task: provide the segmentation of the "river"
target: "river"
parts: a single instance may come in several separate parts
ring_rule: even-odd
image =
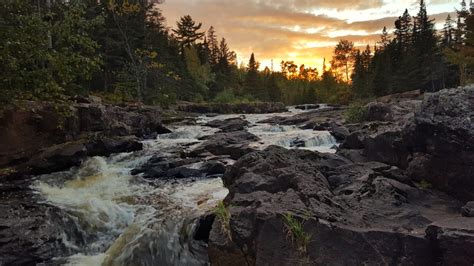
[[[278,114],[230,115],[212,117],[202,116],[198,118],[197,125],[171,126],[172,133],[158,136],[157,139],[144,141],[144,149],[138,152],[117,154],[109,157],[93,157],[83,162],[81,166],[67,171],[38,177],[33,187],[44,201],[64,210],[74,222],[75,230],[65,230],[63,237],[63,241],[73,255],[65,258],[54,258],[58,264],[75,265],[207,265],[208,261],[205,242],[192,239],[197,220],[202,215],[210,212],[228,193],[220,178],[197,179],[193,178],[169,181],[149,180],[129,174],[131,170],[145,163],[156,153],[166,156],[171,156],[185,149],[189,150],[199,145],[201,137],[214,134],[217,130],[203,125],[212,120],[239,117],[244,117],[250,124],[248,131],[258,136],[262,140],[251,144],[259,150],[271,145],[277,145],[289,148],[297,148],[326,152],[334,152],[335,140],[328,131],[303,130],[293,126],[277,126],[258,122],[273,116],[289,116],[301,111],[290,108],[290,112]],[[199,162],[190,167],[200,167]]]

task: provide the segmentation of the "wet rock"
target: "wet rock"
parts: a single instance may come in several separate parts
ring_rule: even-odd
[[[210,176],[222,175],[225,173],[227,166],[226,164],[220,161],[216,160],[210,160],[212,161],[208,161],[204,164],[203,168],[206,174]]]
[[[466,205],[462,207],[462,215],[466,217],[474,217],[474,201],[473,201],[466,203]]]
[[[11,168],[11,172],[2,176],[2,178],[10,179],[21,178],[26,178],[31,175],[40,175],[69,169],[71,167],[80,165],[82,161],[91,156],[108,156],[114,153],[129,152],[141,150],[143,145],[135,136],[126,136],[124,137],[107,137],[88,140],[82,140],[69,142],[52,146],[45,149],[22,164]]]
[[[280,117],[276,116],[271,118],[260,121],[260,123],[265,123],[281,125],[295,125],[302,128],[309,129],[314,128],[319,125],[329,125],[330,122],[335,123],[341,124],[343,120],[344,109],[339,107],[330,107],[332,108],[320,109],[307,112],[288,117]],[[321,128],[317,130],[330,130],[327,128]]]
[[[39,199],[35,197],[29,188],[28,183],[17,183],[3,183],[0,195],[0,264],[5,265],[35,265],[43,263],[50,264],[52,258],[70,255],[73,251],[65,245],[65,241],[80,247],[84,244],[82,240],[82,236],[77,226],[72,218],[61,209],[46,204],[38,203]],[[72,237],[66,240],[66,235]]]
[[[259,140],[257,136],[245,131],[234,131],[236,132],[222,133],[218,133],[211,136],[194,150],[190,154],[190,156],[199,156],[207,153],[207,152],[217,156],[222,155],[228,155],[232,159],[236,160],[245,155],[255,150],[248,145]]]
[[[239,104],[211,103],[202,104],[194,103],[189,103],[181,104],[177,106],[178,110],[185,112],[196,113],[206,113],[229,114],[242,114],[240,113],[249,114],[272,113],[286,112],[287,110],[286,106],[282,103],[274,102],[257,102],[255,103],[237,103]]]
[[[305,141],[298,138],[294,139],[293,139],[290,144],[290,147],[297,148],[304,147],[306,146],[306,142]]]
[[[244,119],[239,117],[240,118],[232,118],[224,120],[213,120],[209,122],[204,126],[206,126],[214,128],[218,128],[222,130],[224,132],[241,131],[245,129],[248,125],[248,121]]]
[[[229,192],[225,202],[231,214],[230,227],[231,237],[226,238],[216,220],[210,233],[209,252],[211,263],[216,264],[236,265],[243,262],[252,265],[268,264],[283,265],[308,264],[312,265],[367,264],[384,264],[388,262],[395,264],[431,265],[436,263],[439,258],[438,250],[432,249],[437,243],[425,235],[425,231],[429,226],[442,219],[459,217],[459,202],[441,193],[423,191],[413,186],[402,170],[380,162],[370,162],[354,163],[337,154],[328,154],[299,150],[287,150],[280,147],[272,146],[263,151],[255,152],[244,156],[226,171],[223,180]],[[290,214],[304,225],[304,231],[311,239],[304,249],[289,239],[284,216]],[[462,241],[470,241],[473,237],[469,236]],[[461,231],[459,223],[454,227]]]
[[[213,223],[216,217],[216,215],[212,213],[201,216],[197,221],[197,224],[195,229],[193,238],[196,240],[208,242]]]
[[[202,158],[171,158],[158,155],[153,157],[146,163],[142,166],[131,171],[132,176],[133,175],[143,174],[142,177],[149,179],[158,179],[167,180],[171,179],[194,178],[213,177],[223,175],[227,166],[227,161],[217,159],[208,161],[202,163]]]
[[[334,136],[337,141],[344,141],[350,134],[349,130],[344,126],[335,123],[331,123],[326,129],[327,130]]]
[[[304,110],[310,110],[319,109],[320,107],[320,105],[316,104],[307,104],[303,105],[299,105],[295,106],[295,109]]]

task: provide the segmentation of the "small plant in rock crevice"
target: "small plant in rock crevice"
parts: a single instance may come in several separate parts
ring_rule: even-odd
[[[217,219],[220,221],[223,232],[224,233],[229,237],[229,240],[231,238],[230,227],[230,221],[231,215],[229,210],[227,206],[225,206],[224,202],[220,201],[214,210],[214,214],[215,214]]]
[[[306,253],[307,246],[311,240],[312,236],[304,231],[304,221],[300,221],[291,214],[288,213],[283,215],[283,222],[285,226],[287,237],[291,240],[293,244],[295,244],[299,252]]]
[[[432,189],[433,187],[433,185],[428,181],[424,179],[422,180],[418,183],[416,184],[421,188],[426,190],[428,189]]]

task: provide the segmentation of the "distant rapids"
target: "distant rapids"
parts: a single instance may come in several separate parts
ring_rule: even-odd
[[[146,180],[138,176],[132,176],[129,171],[147,162],[155,153],[174,155],[185,149],[191,149],[200,143],[200,137],[214,134],[217,130],[203,125],[211,120],[244,117],[250,124],[248,131],[262,139],[251,145],[258,149],[263,149],[271,145],[277,145],[291,149],[305,149],[323,152],[335,152],[336,140],[328,131],[303,130],[293,126],[272,125],[258,122],[276,115],[289,116],[301,111],[293,109],[289,112],[280,114],[238,115],[226,115],[214,117],[199,116],[197,125],[179,126],[172,128],[173,133],[162,135],[153,140],[144,141],[144,151],[119,154],[107,158],[93,157],[83,162],[81,166],[64,172],[41,176],[34,185],[34,189],[49,203],[65,210],[74,219],[76,228],[74,235],[63,235],[63,241],[73,255],[69,257],[55,259],[59,264],[74,265],[208,265],[206,243],[193,240],[192,236],[196,219],[202,215],[211,211],[228,193],[220,178],[191,180],[182,180],[174,182],[163,182]]]

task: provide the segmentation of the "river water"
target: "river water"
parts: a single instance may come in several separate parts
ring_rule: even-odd
[[[77,227],[74,234],[63,234],[63,241],[73,255],[69,257],[55,259],[58,264],[79,265],[208,265],[205,242],[193,240],[195,221],[200,216],[211,211],[228,193],[220,178],[204,179],[186,179],[170,182],[147,180],[130,174],[131,170],[145,163],[155,154],[172,156],[184,149],[189,150],[200,144],[199,137],[215,134],[218,130],[204,126],[208,121],[242,116],[251,123],[248,131],[260,137],[261,141],[251,144],[259,150],[271,145],[277,145],[289,148],[298,148],[324,152],[334,152],[335,139],[326,131],[302,130],[293,126],[277,126],[258,122],[273,116],[289,116],[301,111],[290,109],[290,112],[278,114],[230,115],[212,117],[202,116],[198,118],[196,126],[171,126],[172,133],[158,136],[157,139],[144,141],[144,150],[136,152],[118,154],[108,157],[93,157],[83,162],[81,166],[64,172],[41,176],[34,185],[34,189],[47,203],[52,204],[66,211]]]

